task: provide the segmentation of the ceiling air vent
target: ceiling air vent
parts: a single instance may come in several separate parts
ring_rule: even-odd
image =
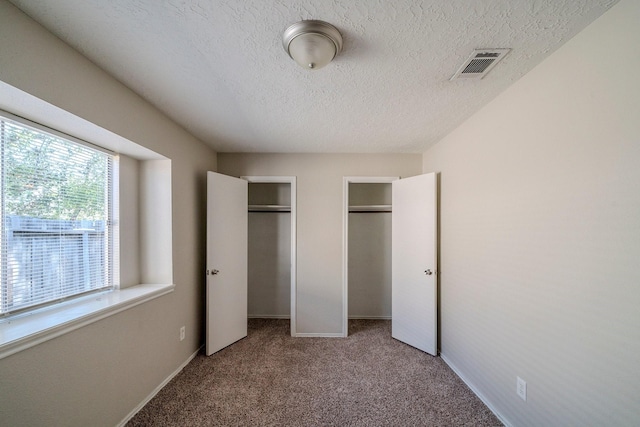
[[[503,49],[476,49],[452,77],[450,80],[461,78],[470,78],[481,79],[512,49],[505,48]]]

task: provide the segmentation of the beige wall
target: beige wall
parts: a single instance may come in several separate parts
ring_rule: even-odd
[[[388,212],[349,213],[349,256],[348,263],[349,267],[348,286],[348,317],[353,318],[391,318],[391,288],[392,272],[391,267],[392,227],[392,214]]]
[[[291,301],[290,295],[291,287],[291,214],[287,212],[248,212],[248,317],[290,317]]]
[[[297,333],[341,334],[342,330],[343,314],[342,279],[342,232],[343,176],[401,176],[406,177],[421,174],[421,156],[412,154],[349,154],[345,155],[331,154],[231,154],[219,153],[218,158],[218,172],[234,176],[251,175],[280,175],[297,177],[297,269]]]
[[[0,1],[0,80],[148,148],[171,159],[173,264],[174,292],[29,349],[0,360],[0,425],[21,425],[112,426],[118,423],[198,348],[202,341],[204,252],[205,202],[206,171],[216,169],[216,154],[138,96],[102,71],[5,1]],[[179,327],[186,325],[186,340],[179,342]],[[136,272],[132,268],[126,281],[135,280]],[[131,214],[122,206],[123,215]],[[125,247],[122,256],[128,256]]]
[[[640,1],[623,0],[424,155],[423,172],[439,171],[441,183],[441,354],[513,426],[637,425],[640,418],[640,369],[638,364],[640,349],[640,84],[636,75],[640,66]],[[516,394],[516,375],[528,382],[528,400],[524,403]]]

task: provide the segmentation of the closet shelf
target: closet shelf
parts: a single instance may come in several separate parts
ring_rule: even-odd
[[[376,212],[392,212],[392,205],[358,205],[356,206],[349,206],[349,212],[352,213]]]
[[[249,212],[291,212],[291,206],[285,205],[249,205],[248,208]]]

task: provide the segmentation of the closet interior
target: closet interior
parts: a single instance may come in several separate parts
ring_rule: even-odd
[[[277,183],[249,182],[248,189],[248,318],[290,318],[291,308],[291,183]]]
[[[371,319],[391,319],[391,253],[392,187],[391,183],[356,183],[350,182],[348,189],[348,318]]]

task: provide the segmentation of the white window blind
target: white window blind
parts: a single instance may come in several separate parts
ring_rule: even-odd
[[[0,259],[1,267],[0,312],[2,316],[64,300],[71,297],[114,287],[117,274],[115,250],[116,243],[114,230],[117,192],[114,196],[114,177],[118,160],[111,154],[8,118],[0,117],[0,161],[1,209]]]

